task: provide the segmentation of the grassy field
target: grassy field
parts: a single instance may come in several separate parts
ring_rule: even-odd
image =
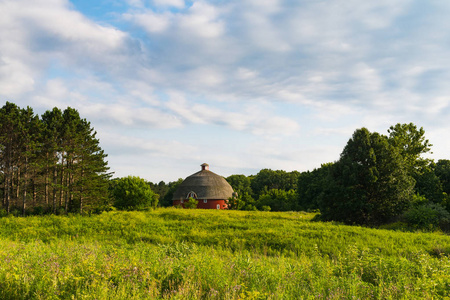
[[[450,299],[450,236],[436,233],[409,233],[348,226],[310,221],[314,215],[297,212],[286,213],[200,210],[158,209],[150,212],[111,212],[88,217],[74,216],[50,216],[19,218],[10,217],[0,218],[0,299]]]

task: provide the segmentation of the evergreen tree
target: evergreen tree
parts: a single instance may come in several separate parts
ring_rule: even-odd
[[[107,204],[108,196],[107,188],[109,176],[105,152],[100,148],[96,133],[89,122],[80,118],[79,113],[74,109],[68,108],[63,112],[57,108],[45,112],[40,120],[31,108],[21,109],[14,104],[7,102],[0,110],[0,179],[2,191],[2,197],[1,206],[9,213],[12,208],[20,210],[24,216],[31,203],[33,209],[43,208],[57,214],[62,208],[65,212],[74,211],[83,212],[85,208],[89,210],[98,209]]]
[[[60,169],[58,163],[61,157],[62,141],[61,133],[63,120],[62,117],[62,111],[55,107],[50,111],[46,111],[42,116],[43,130],[42,141],[43,147],[42,154],[45,165],[44,169],[45,193],[45,202],[48,207],[51,197],[51,205],[53,213],[56,213],[58,208],[57,198],[59,187],[58,181]]]
[[[99,147],[99,141],[96,137],[96,133],[89,123],[84,119],[79,122],[79,132],[78,147],[76,147],[76,156],[75,165],[73,169],[74,175],[73,174],[74,185],[78,198],[76,205],[82,214],[86,206],[90,211],[94,207],[106,207],[108,204],[108,181],[112,173],[108,173],[109,169],[106,159],[108,155]]]
[[[3,186],[3,199],[2,203],[7,212],[10,214],[11,206],[14,205],[17,198],[14,193],[15,177],[17,175],[18,168],[17,161],[19,156],[18,151],[19,147],[18,143],[19,137],[18,122],[20,114],[20,110],[14,103],[7,102],[0,110],[0,151],[1,149],[0,167],[4,177]]]
[[[18,122],[18,127],[19,137],[18,135],[19,152],[18,169],[23,171],[21,173],[22,180],[18,180],[18,187],[22,182],[22,214],[25,215],[27,203],[29,183],[30,180],[34,179],[33,177],[36,173],[37,163],[37,159],[40,149],[39,137],[40,139],[40,121],[38,116],[34,114],[32,108],[28,107],[25,109],[20,110],[20,114]]]

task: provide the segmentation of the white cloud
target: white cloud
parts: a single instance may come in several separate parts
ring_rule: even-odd
[[[160,14],[155,13],[152,11],[145,11],[147,12],[136,14],[124,14],[124,18],[127,20],[131,20],[139,26],[145,29],[147,32],[152,34],[157,33],[161,33],[167,30],[170,25],[172,16],[170,13]]]
[[[260,119],[257,124],[253,128],[252,132],[258,135],[265,136],[273,137],[286,136],[290,136],[298,132],[300,128],[297,122],[291,119],[283,117],[275,116],[272,116]]]
[[[79,50],[85,57],[95,56],[97,58],[106,54],[121,51],[125,45],[127,34],[112,27],[101,26],[91,21],[78,12],[69,9],[67,1],[33,1],[31,5],[28,0],[15,1],[15,6],[8,11],[12,13],[16,20],[17,29],[22,30],[26,39],[30,42],[34,51],[50,51],[55,52],[71,50]]]
[[[175,113],[186,122],[190,123],[224,125],[232,129],[242,131],[247,131],[260,136],[271,138],[282,136],[290,136],[298,132],[299,126],[297,122],[289,118],[277,116],[261,108],[261,106],[257,107],[252,106],[242,107],[240,112],[229,111],[211,106],[195,103],[190,103],[179,93],[172,92],[170,101],[166,103],[167,108]]]
[[[221,72],[218,71],[214,69],[206,67],[201,67],[188,72],[187,76],[188,80],[197,85],[202,85],[208,87],[213,87],[223,83],[224,80],[222,76]]]
[[[71,10],[68,2],[63,0],[39,1],[18,0],[0,2],[0,9],[4,15],[0,24],[0,42],[1,46],[0,61],[0,79],[2,87],[0,94],[17,97],[36,88],[36,80],[42,77],[54,62],[60,67],[71,69],[72,72],[76,72],[83,66],[90,71],[95,65],[114,70],[111,66],[115,66],[129,59],[125,57],[131,50],[128,35],[112,27],[101,26],[91,21],[78,12]]]
[[[158,6],[167,7],[167,6],[171,7],[175,7],[180,9],[185,7],[185,1],[183,0],[153,0],[153,3]]]
[[[191,36],[197,36],[203,38],[217,38],[221,37],[224,33],[224,23],[219,19],[220,15],[219,10],[215,7],[205,2],[201,1],[197,1],[189,8],[189,13],[184,15],[180,15],[179,22],[178,26]]]
[[[20,94],[26,92],[31,91],[33,88],[35,83],[34,76],[34,71],[28,67],[25,63],[16,58],[8,56],[7,55],[0,57],[0,94],[7,97],[15,97]]]
[[[351,72],[354,79],[353,84],[354,82],[354,87],[355,91],[359,92],[360,97],[368,94],[380,92],[382,85],[382,80],[379,75],[377,70],[370,66],[365,63],[357,63]]]
[[[280,0],[244,0],[242,2],[245,8],[249,10],[256,11],[261,14],[268,15],[276,13],[280,11],[281,7],[281,5]]]
[[[237,71],[236,73],[236,77],[241,80],[245,80],[254,79],[258,74],[257,72],[250,70],[249,69],[240,67]]]
[[[434,119],[435,118],[439,118],[439,115],[443,113],[441,112],[448,111],[448,108],[450,108],[450,96],[444,96],[440,97],[434,98],[428,100],[427,103],[427,107],[424,112],[430,116],[430,118]]]
[[[305,1],[239,1],[127,0],[129,11],[114,11],[115,6],[108,3],[110,11],[91,20],[65,0],[7,0],[0,3],[0,95],[24,105],[38,106],[40,110],[57,106],[73,106],[98,126],[128,136],[138,132],[163,132],[155,141],[168,147],[152,149],[152,139],[108,141],[111,150],[117,149],[119,142],[139,144],[140,153],[148,152],[149,161],[166,151],[174,157],[187,157],[180,151],[169,151],[182,145],[170,143],[184,139],[189,129],[198,130],[206,137],[215,137],[218,131],[232,141],[238,140],[242,150],[217,148],[197,155],[195,147],[188,151],[191,162],[205,156],[232,166],[244,165],[248,169],[255,166],[278,168],[320,165],[321,157],[332,158],[355,129],[364,126],[384,132],[387,127],[398,122],[416,122],[419,126],[449,129],[445,121],[449,111],[450,79],[447,36],[449,4],[435,1],[425,4],[409,0],[366,2],[355,0]],[[185,139],[182,146],[194,146],[193,142]],[[122,157],[131,152],[130,147],[124,147]],[[171,165],[166,156],[161,165]],[[110,16],[123,16],[113,20]]]

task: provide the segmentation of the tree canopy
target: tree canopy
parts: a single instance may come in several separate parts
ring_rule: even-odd
[[[414,187],[414,181],[407,173],[405,163],[397,149],[389,143],[388,138],[375,132],[371,133],[365,128],[356,130],[341,154],[340,158],[334,165],[331,171],[330,182],[320,208],[324,219],[342,221],[346,223],[369,224],[377,224],[382,223],[399,214],[407,207]]]
[[[344,148],[337,162],[323,164],[320,168],[305,172],[263,169],[255,175],[231,175],[227,179],[237,194],[230,202],[230,209],[283,211],[298,210],[320,210],[323,220],[335,220],[347,223],[375,225],[400,219],[420,228],[450,228],[450,160],[442,159],[435,162],[422,156],[431,151],[431,144],[425,137],[424,129],[410,123],[391,126],[385,135],[362,128],[355,131]],[[32,107],[21,108],[13,103],[7,102],[0,110],[0,210],[17,215],[31,213],[57,213],[102,211],[113,205],[119,209],[144,209],[157,207],[160,197],[162,206],[171,206],[173,194],[183,179],[166,184],[162,181],[155,184],[138,177],[130,176],[111,180],[105,154],[90,123],[79,115],[78,111],[69,107],[63,110],[56,108],[46,111],[40,116],[34,113]],[[196,202],[192,201],[191,206],[195,208]]]
[[[29,208],[37,212],[79,212],[95,210],[106,204],[108,198],[107,187],[109,176],[106,155],[99,145],[99,141],[96,137],[96,133],[88,121],[80,117],[78,111],[69,107],[62,111],[57,108],[45,112],[41,118],[29,107],[22,109],[9,101],[0,110],[0,175],[2,195],[1,207],[8,212],[13,211],[21,211],[24,216]]]
[[[114,198],[114,206],[119,209],[126,210],[145,209],[152,208],[156,208],[158,201],[159,195],[155,194],[152,190],[149,184],[143,179],[139,177],[133,176],[129,176],[125,177],[116,179],[111,182],[112,188],[112,194]]]
[[[388,129],[389,137],[388,141],[392,146],[396,148],[403,159],[406,167],[410,175],[413,176],[422,173],[423,168],[430,162],[421,156],[424,154],[430,152],[432,146],[429,142],[429,140],[425,138],[425,132],[422,127],[418,129],[417,126],[412,123],[406,124],[401,124],[399,123],[394,126],[392,126]]]

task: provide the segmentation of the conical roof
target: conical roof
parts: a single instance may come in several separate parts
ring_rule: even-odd
[[[178,200],[190,198],[187,196],[192,192],[194,192],[196,196],[196,199],[210,199],[208,200],[219,199],[226,200],[233,196],[233,190],[230,184],[221,176],[209,171],[209,165],[206,164],[202,164],[202,170],[196,173],[189,176],[182,182],[174,193],[173,200]]]

